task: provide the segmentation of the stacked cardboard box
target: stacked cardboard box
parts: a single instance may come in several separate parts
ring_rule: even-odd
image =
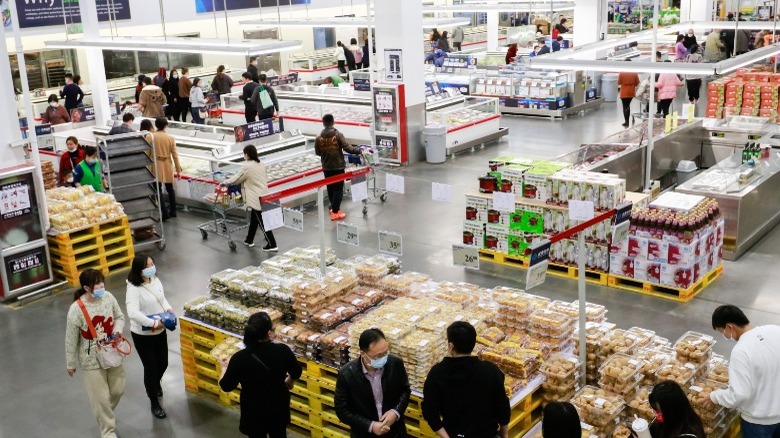
[[[635,210],[632,215],[631,230],[630,235],[623,241],[612,245],[610,259],[610,273],[617,276],[632,278],[637,280],[676,288],[687,289],[721,264],[724,227],[724,220],[720,215],[716,200],[673,192],[661,196],[647,208]]]
[[[754,116],[768,117],[772,122],[777,121],[780,108],[780,74],[757,71],[749,69],[741,69],[732,75],[714,80],[708,84],[708,103],[706,111],[706,118],[724,118],[731,115]]]

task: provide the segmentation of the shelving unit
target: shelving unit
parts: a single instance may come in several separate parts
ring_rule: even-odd
[[[122,205],[127,215],[135,247],[155,244],[159,250],[163,250],[165,246],[160,197],[155,176],[157,166],[153,143],[149,144],[141,132],[105,137],[98,141],[103,166],[110,191]],[[139,240],[139,234],[151,228],[152,238]]]

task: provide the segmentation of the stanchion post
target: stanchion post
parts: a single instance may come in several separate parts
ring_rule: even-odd
[[[326,259],[325,236],[325,221],[324,198],[324,187],[321,186],[317,188],[318,202],[319,229],[320,239],[320,267],[322,275],[326,276]]]
[[[587,357],[586,352],[586,279],[585,275],[586,263],[586,249],[584,236],[584,232],[578,232],[578,285],[579,307],[579,356],[581,364],[581,375],[580,379],[583,387],[586,383],[587,368],[586,361]]]

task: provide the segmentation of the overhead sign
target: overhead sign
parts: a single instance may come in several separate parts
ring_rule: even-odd
[[[307,4],[311,4],[311,0],[195,0],[196,8],[196,13],[201,13],[219,11],[224,11],[225,7],[229,10],[252,9],[256,9],[260,7],[269,7],[296,5]]]
[[[26,28],[52,26],[61,26],[65,23],[72,24],[81,23],[79,0],[15,0],[20,28]],[[127,20],[131,18],[130,5],[130,0],[91,0],[96,1],[98,21],[121,20]],[[11,29],[10,11],[3,5],[2,9],[5,28]]]
[[[402,49],[385,49],[385,80],[396,82],[403,82]]]

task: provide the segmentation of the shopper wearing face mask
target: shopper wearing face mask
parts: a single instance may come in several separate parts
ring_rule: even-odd
[[[71,136],[66,139],[66,144],[67,150],[60,156],[59,173],[59,181],[61,186],[74,186],[73,175],[74,170],[85,158],[85,150],[80,146],[77,137]],[[65,176],[70,174],[69,181]]]
[[[693,29],[688,29],[688,30],[684,37],[683,43],[686,49],[690,50],[691,46],[698,43],[695,35]]]
[[[510,404],[504,388],[504,375],[498,367],[472,355],[477,336],[475,328],[467,322],[459,321],[450,325],[447,329],[447,341],[450,355],[432,368],[425,381],[422,408],[423,417],[440,438],[470,437],[479,438],[508,437],[508,426],[510,419]]]
[[[651,436],[655,438],[706,438],[701,418],[697,415],[683,390],[677,382],[669,380],[655,384],[649,396],[649,402],[656,415],[650,428]]]
[[[179,72],[174,68],[170,73],[169,79],[164,83],[163,91],[167,100],[167,106],[165,109],[165,116],[170,120],[172,119],[176,121],[180,121],[179,87]]]
[[[125,373],[122,365],[113,368],[103,369],[97,359],[97,342],[116,336],[124,330],[125,318],[114,296],[105,290],[104,277],[98,270],[86,269],[79,275],[80,287],[74,294],[74,301],[68,310],[65,343],[67,373],[71,377],[75,375],[77,368],[81,369],[92,410],[100,428],[102,438],[117,438],[116,429],[115,410],[124,392],[125,386]],[[93,336],[84,314],[88,315],[98,339]]]
[[[86,186],[92,186],[96,192],[103,192],[105,186],[101,166],[98,160],[98,150],[93,146],[88,146],[84,148],[85,159],[74,167],[74,182],[77,187]]]
[[[250,223],[247,236],[243,243],[249,247],[255,247],[254,240],[258,227],[262,231],[267,243],[262,250],[268,252],[273,252],[278,250],[276,241],[273,232],[265,230],[262,217],[262,208],[260,198],[268,193],[268,179],[265,164],[260,161],[256,147],[252,145],[248,145],[243,148],[245,162],[241,170],[220,185],[224,186],[240,184],[243,192],[242,196],[250,214]]]
[[[59,99],[56,94],[51,94],[48,98],[48,105],[42,115],[42,123],[46,124],[57,125],[70,122],[71,121],[70,116],[65,107],[59,104]]]
[[[729,385],[727,389],[712,391],[711,400],[715,403],[730,409],[738,409],[742,417],[741,431],[744,438],[780,438],[780,326],[776,325],[753,326],[741,309],[732,305],[724,305],[717,308],[712,315],[712,328],[721,333],[726,340],[734,342],[729,363]]]
[[[351,437],[385,436],[389,438],[407,437],[404,416],[411,393],[408,376],[402,359],[390,354],[390,346],[381,330],[376,327],[365,331],[361,334],[359,340],[360,356],[343,367],[339,370],[334,401],[336,413],[340,421],[351,427]]]
[[[167,417],[160,400],[163,396],[161,381],[168,366],[168,346],[166,329],[161,319],[154,316],[167,312],[173,313],[172,307],[168,302],[165,296],[163,286],[156,274],[156,267],[151,256],[137,255],[133,261],[127,279],[126,305],[133,343],[144,367],[144,384],[147,395],[151,402],[151,412],[157,418],[162,419]]]

